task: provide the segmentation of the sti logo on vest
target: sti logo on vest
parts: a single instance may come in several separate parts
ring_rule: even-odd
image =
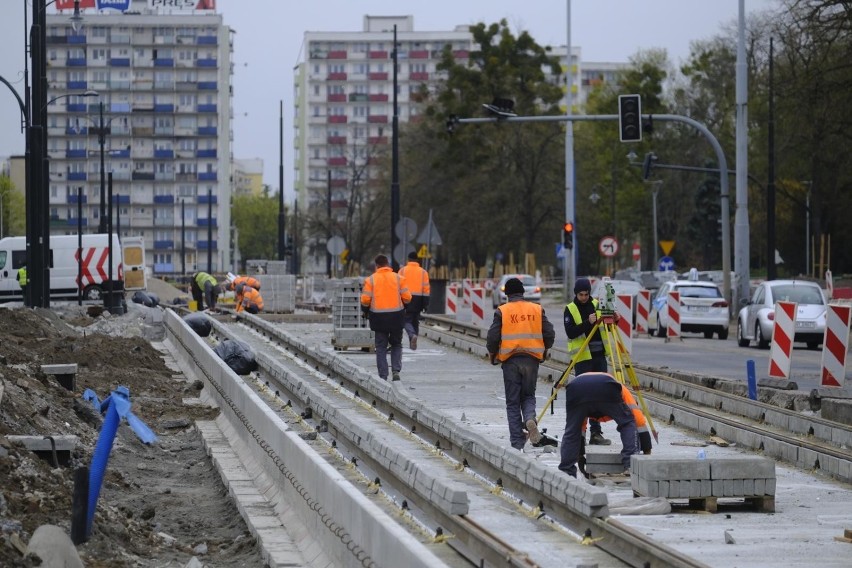
[[[536,321],[536,318],[535,314],[510,314],[510,322],[514,324],[517,323],[529,321],[532,322]]]

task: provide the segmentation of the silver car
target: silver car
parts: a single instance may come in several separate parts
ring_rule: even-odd
[[[524,274],[507,274],[502,277],[495,288],[492,294],[492,303],[494,308],[506,303],[508,299],[505,293],[505,285],[508,280],[512,278],[517,278],[523,283],[525,291],[524,296],[524,300],[540,303],[541,299],[541,287],[537,284],[535,279],[532,275]]]
[[[809,349],[817,349],[823,341],[826,323],[826,301],[822,290],[818,284],[802,280],[774,280],[764,282],[758,285],[751,298],[739,312],[737,327],[738,346],[747,347],[753,339],[759,348],[768,348],[772,337],[774,324],[775,304],[779,301],[797,302],[794,342],[805,342]]]
[[[729,319],[728,303],[717,285],[711,282],[692,280],[674,280],[663,284],[652,301],[649,317],[649,334],[653,336],[656,332],[658,337],[666,337],[666,331],[668,326],[667,301],[670,292],[680,292],[680,332],[699,332],[709,339],[716,333],[721,340],[727,339]]]

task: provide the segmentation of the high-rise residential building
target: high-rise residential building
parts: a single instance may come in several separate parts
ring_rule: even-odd
[[[466,59],[473,46],[473,38],[466,24],[449,31],[415,31],[413,16],[376,16],[364,15],[362,31],[305,32],[302,48],[302,59],[294,71],[295,129],[294,187],[298,201],[299,215],[307,215],[330,204],[331,216],[342,215],[348,202],[354,176],[358,183],[368,183],[378,173],[365,167],[378,152],[390,152],[391,128],[393,113],[393,32],[396,25],[398,49],[398,116],[400,124],[417,119],[419,89],[442,79],[436,71],[443,48],[449,45],[458,59]],[[572,62],[568,66],[566,46],[555,46],[552,53],[562,61],[563,73],[570,68],[573,74],[574,109],[581,109],[592,83],[581,72],[609,71],[620,64],[595,64],[589,69],[581,64],[579,47],[572,48]],[[325,236],[305,243],[302,247],[302,272],[324,272],[326,267]],[[553,81],[565,82],[564,76]]]
[[[187,271],[211,268],[215,273],[232,269],[230,202],[231,193],[232,35],[218,13],[198,10],[159,12],[144,1],[135,0],[127,12],[84,10],[82,27],[72,27],[67,14],[48,15],[47,40],[47,64],[48,100],[75,92],[96,91],[99,97],[64,96],[48,106],[49,206],[51,234],[77,234],[78,188],[82,188],[82,222],[85,232],[97,232],[102,217],[101,202],[108,194],[106,177],[112,173],[113,228],[123,236],[144,236],[147,261],[154,274],[175,274],[182,269],[182,208]]]
[[[259,158],[252,159],[233,159],[233,194],[236,196],[244,195],[253,196],[260,196],[264,190],[263,177],[263,160]]]

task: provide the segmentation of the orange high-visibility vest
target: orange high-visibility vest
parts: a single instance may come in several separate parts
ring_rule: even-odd
[[[241,304],[243,308],[248,308],[253,305],[257,307],[258,311],[262,311],[264,307],[262,296],[258,291],[251,287],[246,286],[243,289],[242,299]]]
[[[407,287],[412,296],[430,296],[430,284],[428,272],[424,269],[416,261],[411,261],[399,269],[399,275],[403,277],[403,285]]]
[[[404,307],[404,303],[408,303],[411,299],[411,293],[403,286],[402,278],[389,267],[379,267],[376,272],[365,280],[360,299],[362,306],[369,306],[371,312],[377,313],[401,311]]]
[[[622,400],[627,407],[631,410],[635,420],[638,433],[649,432],[646,418],[636,400],[632,394],[626,386],[622,384],[621,389]],[[611,417],[604,416],[597,419],[600,422],[604,422],[612,420]],[[585,422],[583,426],[583,431],[585,431]]]
[[[502,319],[501,340],[499,351],[496,358],[501,361],[505,361],[514,355],[519,354],[529,355],[539,360],[543,360],[545,348],[542,330],[542,308],[539,304],[523,301],[513,301],[499,307]]]
[[[249,276],[237,276],[233,281],[230,286],[230,290],[235,290],[237,286],[241,283],[252,288],[256,290],[261,290],[261,285],[259,281],[253,277]]]

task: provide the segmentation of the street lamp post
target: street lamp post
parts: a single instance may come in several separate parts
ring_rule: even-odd
[[[654,263],[656,262],[658,253],[658,241],[657,218],[657,194],[663,182],[662,180],[655,180],[651,182],[652,186],[652,199],[653,215],[652,219],[653,227],[653,253],[651,257],[652,263],[652,271],[654,268]]]
[[[105,142],[109,127],[104,125],[104,104],[102,100],[99,103],[99,121],[97,129],[98,141],[100,152],[100,191],[99,214],[99,225],[98,232],[103,233],[107,232],[106,206],[105,155]]]

